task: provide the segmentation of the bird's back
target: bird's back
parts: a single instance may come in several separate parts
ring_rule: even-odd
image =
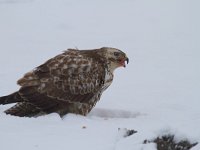
[[[36,68],[32,71],[24,75],[24,77],[18,80],[18,84],[22,87],[15,93],[16,102],[18,102],[15,106],[5,111],[8,114],[19,116],[34,116],[38,114],[57,112],[62,116],[67,113],[73,113],[86,115],[94,106],[99,99],[102,93],[110,84],[112,79],[110,75],[108,80],[108,74],[105,59],[97,54],[97,50],[84,51],[74,50],[71,49],[49,60],[40,66]],[[9,95],[6,101],[9,101]]]

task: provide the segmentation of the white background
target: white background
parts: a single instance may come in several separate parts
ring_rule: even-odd
[[[87,0],[83,1],[79,0],[0,0],[0,95],[7,95],[19,89],[16,82],[25,73],[54,56],[69,48],[89,49],[98,48],[106,46],[118,48],[126,52],[130,60],[130,64],[125,69],[121,68],[116,70],[114,81],[110,88],[103,95],[101,100],[87,117],[79,116],[71,114],[67,115],[62,119],[56,114],[52,114],[36,118],[22,118],[5,115],[2,111],[13,105],[5,106],[0,106],[0,139],[1,149],[6,150],[18,149],[23,150],[42,150],[69,149],[78,150],[82,149],[87,150],[155,150],[155,144],[142,144],[145,139],[152,139],[160,135],[169,134],[176,134],[176,140],[187,139],[192,142],[200,142],[200,32],[200,21],[199,17],[200,11],[200,1],[196,0],[168,0],[164,1],[158,0],[126,0],[122,1],[116,0],[105,0],[97,1]],[[121,128],[136,129],[138,133],[126,138],[123,138],[117,128]],[[198,144],[193,150],[200,149]],[[81,128],[86,125],[85,129]]]

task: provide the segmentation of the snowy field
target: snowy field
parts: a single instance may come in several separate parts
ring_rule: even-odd
[[[62,119],[56,114],[52,114],[36,118],[22,118],[5,115],[3,111],[10,106],[0,106],[0,150],[9,150],[85,150],[156,150],[156,144],[142,144],[145,139],[150,140],[166,134],[175,134],[175,139],[178,141],[186,139],[192,142],[200,142],[200,28],[200,8],[200,0],[126,0],[122,1],[116,0],[103,0],[99,1],[83,0],[0,0],[0,95],[6,95],[15,91],[19,88],[15,82],[25,73],[68,48],[77,48],[82,49],[99,48],[105,46],[116,47],[126,52],[131,62],[126,69],[116,69],[114,82],[111,86],[103,95],[100,101],[89,115],[85,117],[72,114],[67,115]],[[117,129],[120,128],[134,129],[139,132],[123,139],[123,133]],[[191,149],[194,150],[200,150],[200,143]]]

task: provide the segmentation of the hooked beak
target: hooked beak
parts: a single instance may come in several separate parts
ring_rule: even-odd
[[[127,63],[128,65],[129,62],[129,58],[127,56],[125,60]]]
[[[128,57],[125,57],[125,59],[122,61],[122,65],[125,68],[126,67],[126,63],[128,64],[129,63],[129,58]],[[125,62],[127,62],[125,63]]]
[[[130,58],[126,57],[124,62],[126,61],[127,65],[129,63],[129,59]],[[126,67],[126,64],[124,63],[124,67]]]

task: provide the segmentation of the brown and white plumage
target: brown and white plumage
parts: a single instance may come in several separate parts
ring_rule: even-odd
[[[128,59],[125,53],[120,50],[114,48],[104,47],[103,48],[91,50],[83,50],[69,49],[61,54],[49,60],[32,71],[25,74],[23,78],[19,79],[17,83],[22,87],[16,92],[7,96],[0,97],[0,104],[18,103],[16,105],[5,111],[5,113],[17,116],[27,116],[29,117],[56,112],[62,116],[68,113],[72,113],[84,115],[88,114],[95,105],[100,98],[104,90],[108,88],[112,82],[113,78],[113,71],[117,68],[123,66],[125,67],[125,60],[128,64]]]

